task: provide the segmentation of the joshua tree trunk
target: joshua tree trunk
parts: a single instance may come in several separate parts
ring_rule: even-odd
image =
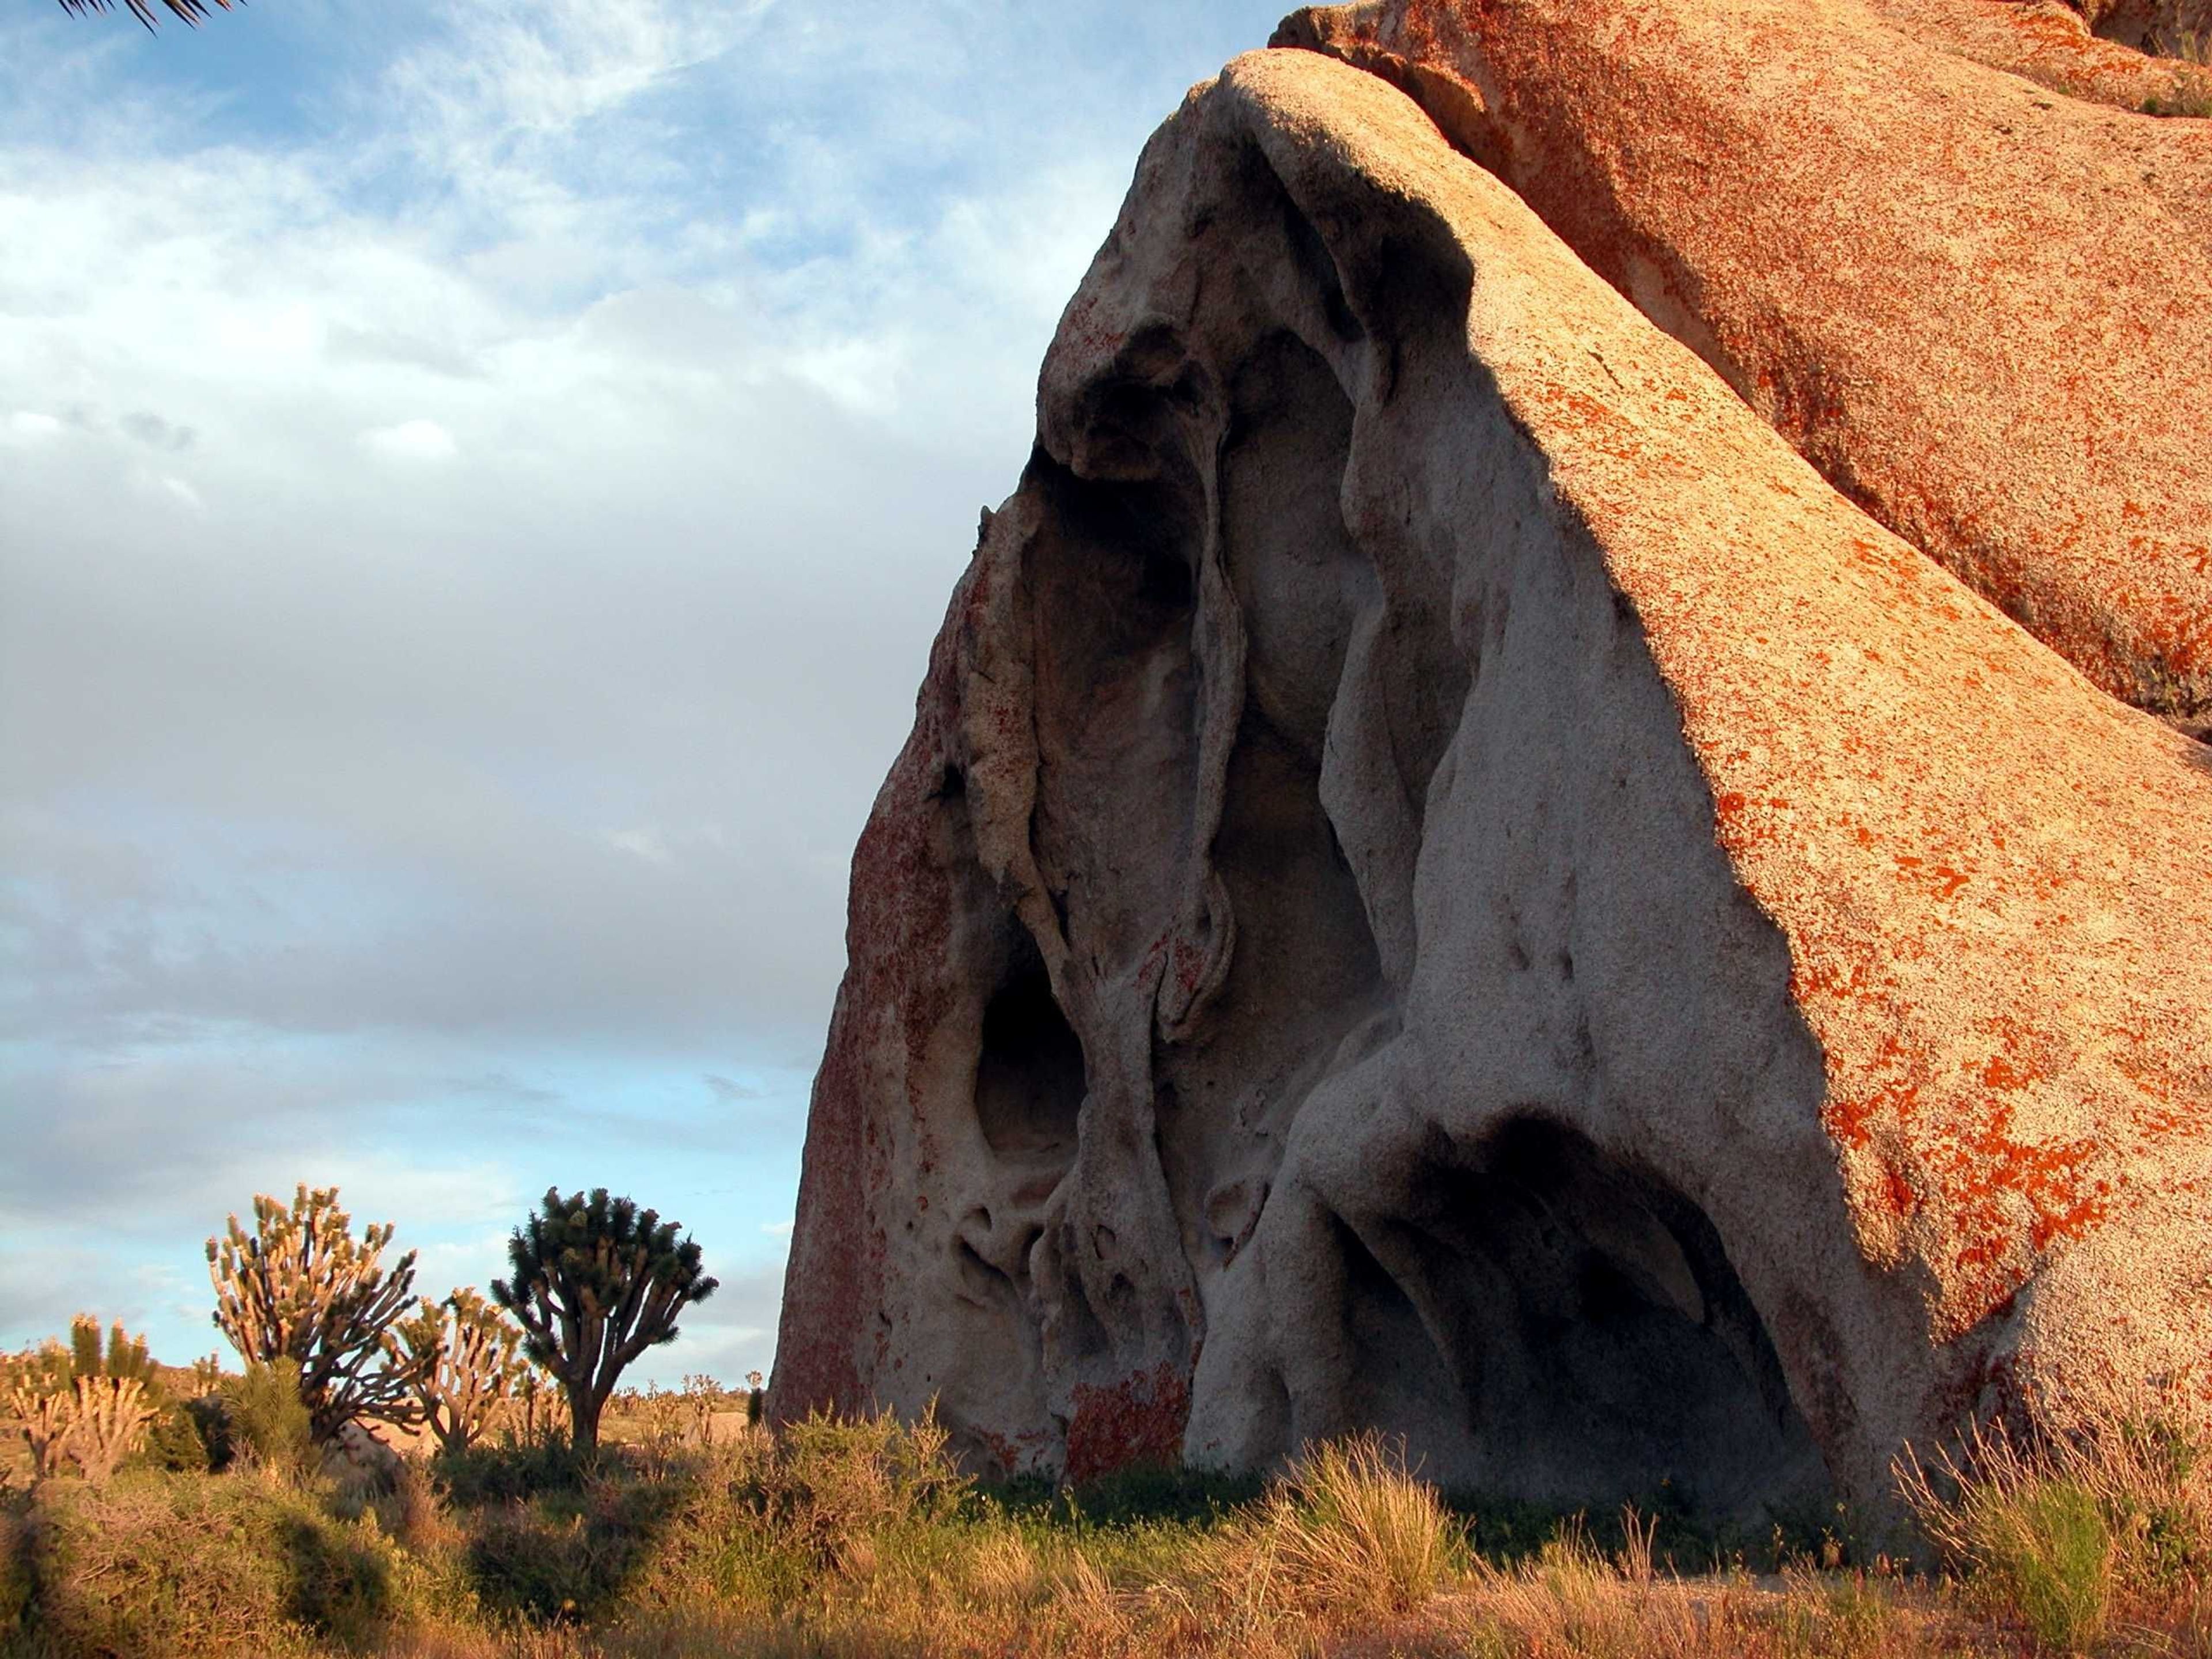
[[[45,1480],[58,1471],[64,1459],[74,1420],[73,1402],[69,1396],[59,1393],[37,1394],[19,1388],[11,1395],[11,1409],[21,1422],[21,1433],[31,1454],[33,1482]]]
[[[588,1459],[596,1455],[602,1406],[594,1389],[587,1383],[580,1387],[571,1384],[566,1386],[571,1416],[571,1444],[579,1455]]]

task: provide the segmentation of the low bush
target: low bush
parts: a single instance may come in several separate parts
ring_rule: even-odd
[[[30,1575],[28,1536],[20,1506],[0,1500],[0,1652],[10,1652],[30,1610],[33,1589]]]
[[[2045,1646],[2071,1652],[2099,1641],[2118,1609],[2141,1612],[2169,1607],[2212,1571],[2212,1479],[2197,1433],[2160,1410],[2131,1401],[2088,1416],[2075,1431],[2024,1446],[1999,1427],[1977,1427],[1930,1469],[1910,1456],[1899,1469],[1899,1486],[1924,1532],[1952,1566],[1967,1574],[1985,1608],[2023,1623]]]
[[[585,1478],[583,1465],[564,1439],[540,1439],[520,1443],[491,1444],[480,1443],[462,1451],[439,1453],[430,1462],[431,1474],[442,1497],[457,1506],[473,1508],[488,1504],[515,1504],[550,1493],[582,1492]]]
[[[214,1414],[199,1408],[201,1402],[170,1402],[158,1408],[147,1426],[144,1443],[135,1461],[142,1466],[173,1474],[205,1474],[216,1468],[218,1461],[204,1425]]]
[[[671,1483],[594,1477],[573,1493],[556,1493],[529,1503],[498,1506],[477,1516],[466,1547],[466,1566],[471,1581],[485,1607],[540,1621],[590,1620],[611,1610],[650,1559],[682,1493]]]
[[[958,1471],[940,1425],[875,1416],[678,1446],[607,1445],[592,1468],[543,1452],[481,1448],[368,1482],[287,1476],[250,1462],[219,1475],[127,1472],[104,1491],[70,1479],[0,1502],[0,1659],[136,1659],[137,1655],[378,1656],[385,1659],[690,1659],[734,1654],[969,1659],[1045,1653],[1064,1659],[1318,1659],[1328,1654],[1479,1655],[1501,1659],[1870,1659],[2124,1650],[2212,1659],[2212,1576],[2197,1443],[2145,1417],[2108,1417],[2095,1435],[2029,1454],[1986,1435],[1908,1491],[1959,1576],[1948,1580],[1830,1570],[1841,1547],[1806,1551],[1778,1582],[1736,1568],[1678,1579],[1661,1544],[1678,1519],[1638,1512],[1552,1522],[1541,1544],[1521,1549],[1537,1514],[1514,1515],[1515,1551],[1498,1554],[1381,1437],[1318,1445],[1267,1483],[1147,1471],[1068,1492],[1030,1482],[979,1490]]]
[[[172,1656],[294,1650],[322,1636],[351,1646],[366,1642],[399,1615],[410,1569],[372,1522],[349,1527],[332,1519],[309,1492],[264,1475],[210,1478],[145,1472],[124,1475],[105,1489],[69,1480],[48,1483],[18,1519],[17,1559],[30,1593],[17,1646],[28,1656],[102,1655],[115,1659],[172,1659]]]
[[[946,1522],[959,1512],[973,1486],[950,1455],[949,1437],[931,1409],[913,1424],[903,1424],[890,1412],[846,1419],[819,1413],[788,1425],[767,1454],[750,1460],[744,1476],[756,1493],[767,1528],[823,1565],[848,1565],[855,1549],[868,1547],[887,1532]]]

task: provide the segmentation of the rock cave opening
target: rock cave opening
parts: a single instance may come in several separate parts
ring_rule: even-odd
[[[1080,1042],[1054,996],[1043,961],[1025,932],[983,1014],[975,1096],[979,1126],[988,1146],[1001,1158],[1065,1164],[1075,1153],[1079,1116],[1085,1090],[1085,1069]]]
[[[1424,1161],[1407,1201],[1389,1222],[1357,1236],[1342,1225],[1348,1333],[1362,1358],[1352,1407],[1362,1418],[1406,1435],[1445,1482],[1542,1501],[1569,1503],[1667,1502],[1712,1516],[1744,1519],[1802,1511],[1826,1497],[1829,1482],[1809,1431],[1791,1400],[1771,1339],[1705,1214],[1669,1183],[1607,1153],[1575,1130],[1526,1116],[1500,1127],[1471,1152],[1451,1151]]]

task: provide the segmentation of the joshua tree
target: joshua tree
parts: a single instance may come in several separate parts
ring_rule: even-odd
[[[73,1422],[64,1441],[66,1454],[87,1480],[102,1485],[143,1439],[155,1411],[146,1401],[146,1384],[139,1376],[79,1376],[74,1381]]]
[[[32,1455],[33,1479],[49,1478],[67,1461],[94,1483],[104,1483],[142,1441],[156,1409],[148,1398],[154,1376],[143,1338],[131,1339],[119,1320],[114,1323],[103,1354],[99,1321],[82,1313],[73,1320],[67,1358],[58,1344],[48,1344],[10,1393],[10,1403]]]
[[[161,0],[167,10],[185,23],[195,27],[210,15],[203,0]],[[65,10],[76,14],[113,10],[112,0],[60,0]],[[125,0],[131,12],[152,32],[157,26],[150,0]],[[228,10],[233,0],[215,0],[216,6]]]
[[[249,1236],[232,1215],[227,1241],[208,1240],[205,1249],[218,1302],[213,1321],[246,1361],[265,1364],[289,1357],[299,1365],[301,1395],[318,1443],[328,1443],[349,1421],[369,1419],[404,1425],[421,1421],[423,1411],[414,1388],[427,1366],[422,1358],[403,1353],[392,1329],[410,1307],[416,1256],[409,1251],[386,1273],[380,1258],[394,1235],[392,1224],[367,1227],[358,1243],[350,1235],[350,1215],[337,1207],[337,1188],[311,1190],[301,1184],[289,1209],[273,1198],[257,1194],[253,1205],[256,1230]]]
[[[45,1480],[58,1471],[65,1459],[75,1417],[74,1402],[69,1394],[55,1392],[36,1393],[19,1386],[10,1391],[9,1409],[20,1420],[21,1431],[31,1455],[33,1482]]]
[[[688,1237],[678,1239],[679,1225],[600,1188],[564,1198],[553,1188],[540,1206],[509,1238],[511,1279],[493,1281],[492,1295],[526,1329],[526,1354],[559,1380],[569,1401],[573,1444],[587,1457],[596,1452],[600,1413],[623,1370],[651,1346],[672,1340],[679,1334],[674,1319],[684,1306],[705,1301],[719,1282],[702,1273],[700,1246]]]
[[[500,1310],[471,1288],[456,1289],[441,1304],[422,1300],[416,1315],[396,1328],[402,1345],[418,1364],[428,1364],[413,1385],[428,1423],[447,1452],[464,1451],[507,1413],[527,1366],[519,1353],[523,1334]]]

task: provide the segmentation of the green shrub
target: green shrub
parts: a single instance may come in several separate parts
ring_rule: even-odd
[[[920,1419],[906,1425],[888,1409],[875,1416],[838,1419],[818,1413],[786,1425],[771,1455],[758,1460],[751,1477],[765,1520],[783,1537],[826,1565],[846,1559],[855,1544],[904,1524],[926,1525],[953,1518],[969,1496],[974,1481],[960,1473],[950,1453],[948,1434],[936,1420],[933,1405]]]
[[[113,1659],[171,1659],[171,1656],[243,1654],[296,1647],[316,1634],[357,1645],[389,1623],[399,1610],[404,1563],[372,1521],[351,1527],[328,1517],[309,1492],[258,1474],[216,1478],[146,1473],[124,1476],[103,1490],[73,1481],[49,1483],[25,1518],[32,1651],[68,1659],[81,1654]]]
[[[2073,1650],[2099,1639],[2116,1607],[2170,1605],[2212,1561],[2212,1491],[2197,1428],[2167,1401],[2125,1392],[2083,1412],[2071,1430],[2023,1444],[1998,1427],[1970,1429],[1956,1455],[1944,1452],[1932,1470],[1908,1455],[1898,1468],[1900,1489],[1923,1530],[1996,1614],[2019,1619],[2046,1646]]]
[[[2113,1538],[2094,1494],[2071,1482],[2055,1480],[2020,1488],[1992,1502],[1983,1521],[1984,1538],[1978,1565],[2006,1606],[2017,1613],[2043,1646],[2068,1653],[2079,1650],[2102,1638],[2112,1595]]]
[[[269,1365],[249,1361],[242,1375],[226,1379],[220,1391],[233,1460],[247,1461],[295,1480],[305,1480],[313,1473],[319,1461],[310,1413],[300,1394],[300,1366],[291,1358],[280,1358]]]
[[[12,1639],[27,1617],[32,1594],[29,1557],[29,1535],[20,1512],[12,1507],[0,1505],[0,1652],[13,1652]]]
[[[550,1439],[502,1446],[480,1443],[459,1452],[439,1452],[429,1463],[433,1478],[441,1494],[453,1504],[473,1509],[488,1504],[514,1504],[555,1492],[580,1492],[584,1486],[583,1465],[564,1439]]]
[[[471,1584],[484,1606],[543,1621],[587,1620],[606,1613],[649,1559],[679,1493],[666,1482],[610,1479],[592,1481],[582,1492],[580,1504],[552,1496],[534,1504],[500,1506],[481,1514],[466,1553]]]
[[[997,1487],[991,1495],[1010,1513],[1048,1511],[1082,1526],[1108,1527],[1152,1522],[1196,1522],[1214,1521],[1228,1510],[1258,1499],[1267,1486],[1263,1475],[1229,1474],[1199,1469],[1139,1465],[1074,1486],[1060,1487],[1042,1477],[1029,1477]]]
[[[236,1451],[228,1409],[221,1392],[210,1392],[184,1402],[183,1410],[191,1417],[198,1437],[207,1453],[210,1468],[217,1472],[229,1468]]]
[[[137,1465],[175,1474],[205,1474],[214,1469],[217,1462],[201,1425],[204,1413],[193,1409],[198,1402],[174,1402],[161,1407],[148,1425],[144,1443],[137,1456]]]

